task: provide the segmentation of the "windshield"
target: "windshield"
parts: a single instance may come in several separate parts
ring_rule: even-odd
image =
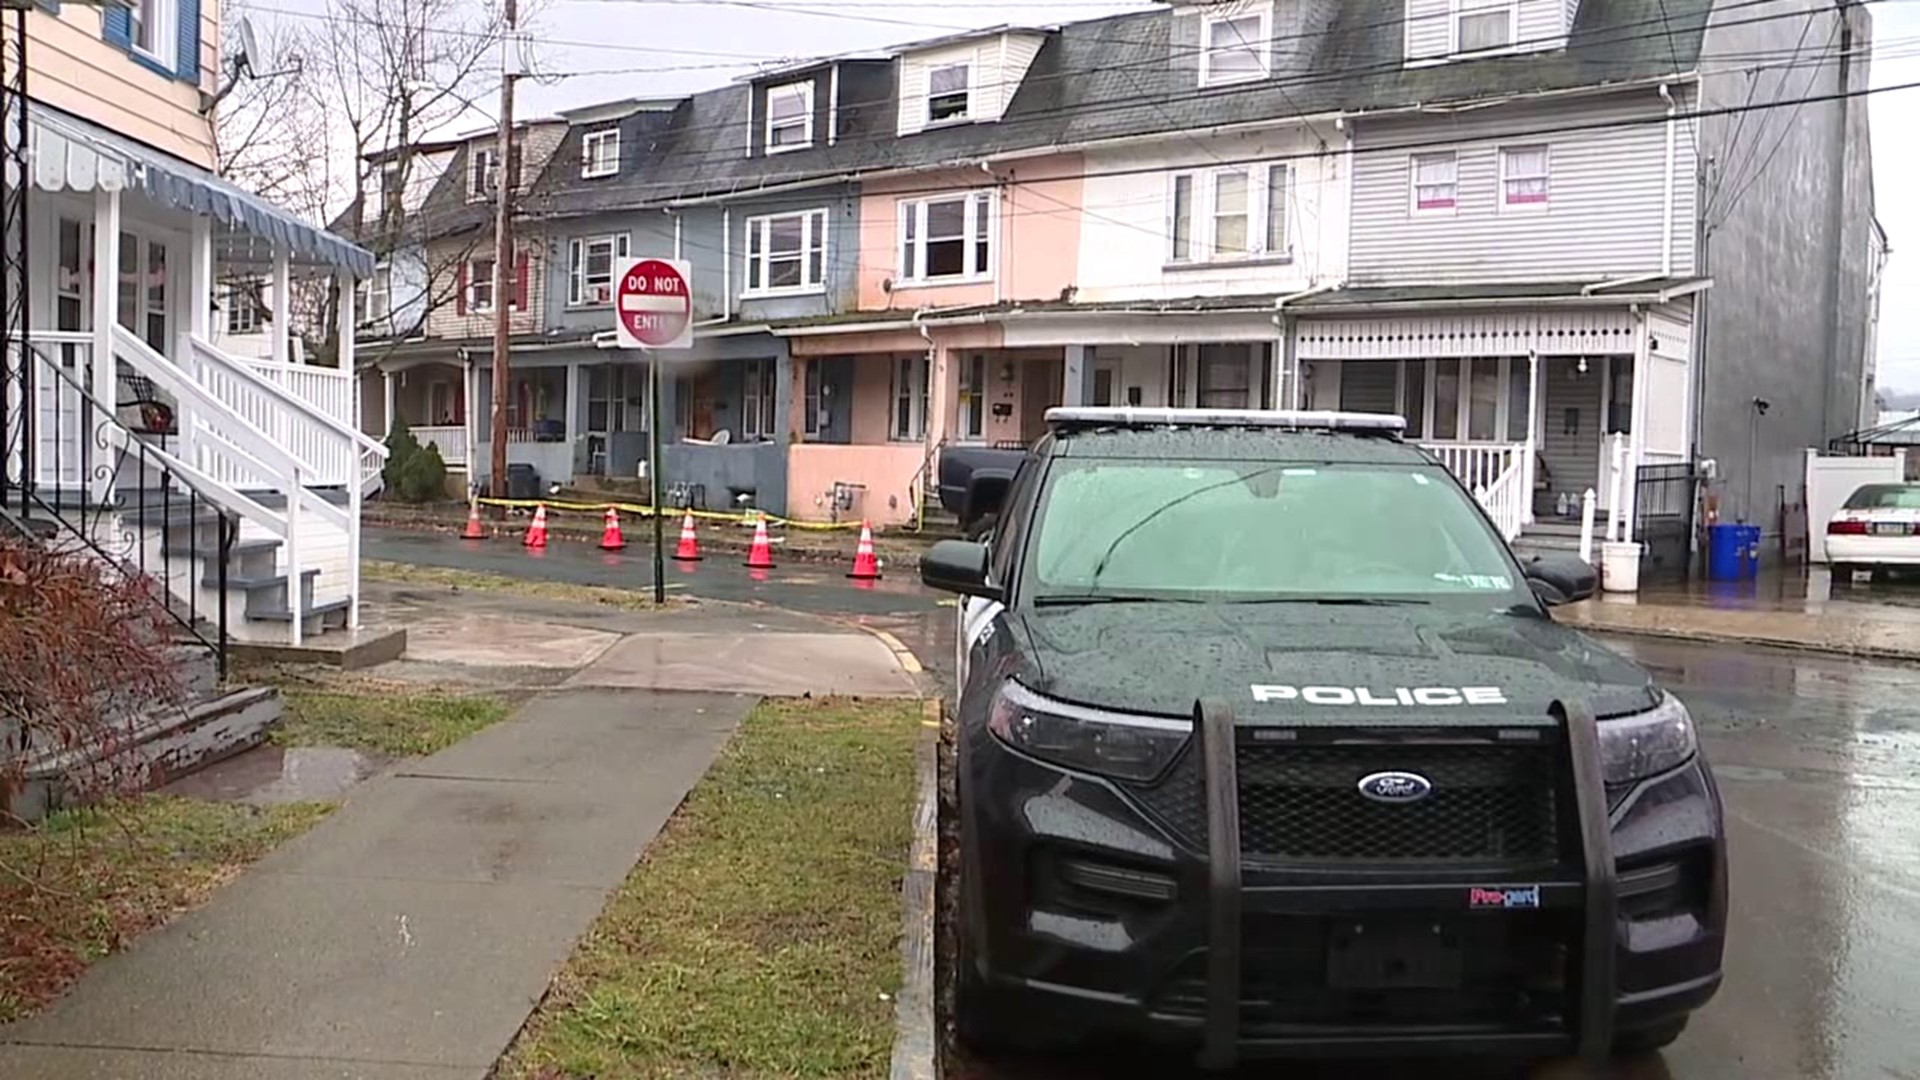
[[[1029,569],[1035,601],[1112,597],[1215,601],[1276,601],[1333,598],[1474,599],[1510,605],[1519,586],[1504,547],[1463,493],[1435,466],[1302,466],[1255,462],[1065,459],[1054,462],[1042,495]]]
[[[1920,510],[1920,485],[1902,485],[1883,484],[1862,486],[1847,501],[1844,508],[1854,510],[1885,509]]]

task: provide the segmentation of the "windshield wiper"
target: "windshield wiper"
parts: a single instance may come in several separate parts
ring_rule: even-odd
[[[1279,597],[1257,598],[1227,601],[1232,604],[1266,605],[1287,604],[1334,606],[1429,606],[1431,601],[1417,598],[1383,597],[1302,596],[1298,597]]]
[[[1035,607],[1060,606],[1075,606],[1114,603],[1193,603],[1201,601],[1185,598],[1163,597],[1105,593],[1063,594],[1038,595],[1033,601]]]

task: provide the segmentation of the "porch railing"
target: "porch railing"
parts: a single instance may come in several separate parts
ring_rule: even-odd
[[[1470,490],[1475,491],[1491,487],[1525,458],[1523,443],[1446,442],[1421,444],[1424,449],[1433,454]]]
[[[339,424],[351,427],[355,425],[354,393],[355,383],[351,373],[332,369],[278,362],[268,359],[233,356],[234,360],[248,367],[263,379],[284,389],[294,396],[309,403]]]
[[[442,461],[448,465],[469,465],[470,447],[466,429],[463,425],[443,426],[414,426],[411,431],[422,448],[428,445],[437,446]]]
[[[1526,482],[1527,471],[1521,461],[1516,461],[1490,484],[1474,488],[1475,496],[1506,540],[1511,542],[1519,536],[1525,523],[1525,507],[1532,497]]]
[[[265,364],[279,373],[272,377],[260,373],[257,362],[232,358],[209,343],[184,332],[180,337],[181,366],[227,407],[246,419],[307,466],[302,477],[309,486],[350,488],[363,492],[382,467],[388,452],[382,444],[358,430],[352,420],[350,379],[344,387],[348,397],[341,399],[342,387],[319,368],[297,371],[283,365]],[[223,466],[218,453],[202,460],[202,467],[216,470]],[[315,394],[320,400],[304,397],[300,390]]]

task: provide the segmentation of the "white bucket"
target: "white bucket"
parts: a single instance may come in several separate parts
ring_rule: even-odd
[[[1634,542],[1606,541],[1602,546],[1602,587],[1607,592],[1637,593],[1640,563],[1644,545]]]

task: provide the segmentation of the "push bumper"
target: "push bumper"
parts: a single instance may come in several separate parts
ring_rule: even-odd
[[[995,993],[1023,1000],[1061,1029],[1083,1035],[1126,1034],[1197,1048],[1202,1064],[1224,1068],[1240,1057],[1433,1054],[1604,1055],[1617,1032],[1653,1027],[1685,1015],[1709,1000],[1719,986],[1726,892],[1719,802],[1710,776],[1697,761],[1626,791],[1608,791],[1599,778],[1593,721],[1576,713],[1564,719],[1573,771],[1575,856],[1533,878],[1506,880],[1439,868],[1336,870],[1241,863],[1233,720],[1224,708],[1209,705],[1196,716],[1207,820],[1204,846],[1185,843],[1119,785],[1035,762],[981,732],[962,754],[964,877],[974,975]],[[1462,988],[1512,956],[1533,956],[1540,993],[1477,994]]]

